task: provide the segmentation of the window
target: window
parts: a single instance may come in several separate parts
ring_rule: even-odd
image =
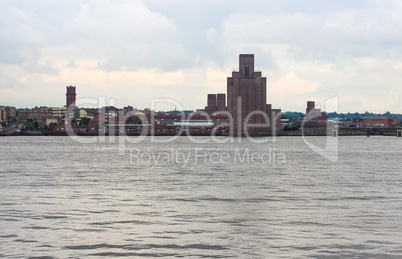
[[[249,76],[249,65],[245,65],[245,77],[248,78]]]

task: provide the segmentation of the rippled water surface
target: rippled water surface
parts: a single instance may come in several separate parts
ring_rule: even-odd
[[[111,144],[108,139],[103,143],[79,143],[68,137],[4,137],[0,138],[0,257],[18,258],[25,257],[74,258],[89,257],[225,257],[268,258],[289,257],[402,258],[402,138],[390,137],[339,137],[339,160],[333,162],[319,155],[307,147],[302,138],[281,137],[264,144],[252,143],[246,139],[235,139],[233,143],[218,144],[213,142],[196,144],[186,137],[181,137],[173,142],[160,143],[147,139],[139,143],[119,142],[118,137]],[[326,138],[312,136],[309,141],[321,145]],[[155,141],[168,140],[161,137]],[[201,137],[196,140],[210,140]],[[186,164],[183,157],[189,158]]]

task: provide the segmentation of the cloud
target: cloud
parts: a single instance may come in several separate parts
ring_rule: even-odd
[[[340,10],[336,12],[319,12],[315,13],[303,12],[284,12],[272,14],[250,13],[240,12],[232,14],[225,18],[223,24],[223,36],[230,42],[235,42],[270,45],[279,44],[285,46],[288,54],[295,59],[308,59],[331,62],[347,58],[362,57],[369,55],[379,56],[384,55],[390,55],[396,51],[400,52],[402,36],[399,32],[402,28],[402,18],[399,14],[402,10],[399,6],[389,3],[387,8],[377,5],[365,9],[357,8]]]
[[[280,78],[277,82],[273,82],[273,86],[270,88],[272,93],[274,94],[283,95],[288,95],[291,93],[294,95],[296,95],[304,93],[311,93],[315,91],[319,87],[319,83],[315,81],[309,81],[309,80],[298,77],[294,71],[288,72],[285,76]]]
[[[340,111],[345,113],[348,112],[360,111],[361,112],[370,111],[368,112],[377,111],[384,114],[387,110],[392,112],[392,108],[398,106],[400,102],[399,93],[394,91],[390,91],[388,92],[382,92],[375,96],[366,96],[358,98],[352,95],[346,95],[340,96]]]
[[[268,79],[269,100],[276,107],[286,110],[304,110],[306,100],[328,98],[336,94],[345,102],[342,108],[366,112],[365,106],[375,109],[386,109],[384,105],[372,105],[371,102],[388,104],[389,111],[400,112],[400,107],[397,102],[389,102],[391,94],[401,96],[402,22],[402,5],[397,1],[287,1],[257,1],[251,5],[247,2],[236,0],[229,5],[225,2],[208,0],[200,2],[177,0],[167,2],[163,0],[134,1],[80,0],[57,2],[45,0],[29,1],[0,1],[0,103],[19,106],[45,105],[60,106],[65,102],[65,86],[72,84],[78,86],[78,95],[88,97],[103,94],[125,105],[130,104],[140,108],[148,105],[150,98],[157,96],[172,97],[182,102],[188,110],[204,107],[207,92],[226,92],[226,78],[231,75],[232,70],[238,70],[238,55],[242,53],[255,53],[255,65]]]
[[[68,16],[63,15],[59,17],[47,16],[41,17],[42,11],[33,10],[33,3],[26,6],[15,4],[5,6],[1,12],[3,18],[1,20],[0,43],[2,58],[1,62],[21,64],[31,64],[27,68],[34,67],[41,63],[46,63],[56,60],[86,59],[101,60],[99,68],[106,70],[120,70],[124,65],[126,69],[151,68],[156,68],[171,70],[179,66],[186,66],[186,55],[180,42],[176,42],[178,32],[173,21],[160,13],[150,11],[139,1],[101,1],[88,1],[81,4],[74,2],[70,5],[51,10],[51,12],[72,14]],[[47,1],[38,2],[38,7],[45,9],[50,6]]]

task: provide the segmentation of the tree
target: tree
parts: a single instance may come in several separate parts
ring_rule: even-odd
[[[125,123],[128,124],[142,124],[142,123],[141,119],[137,116],[133,115],[134,116],[131,116],[127,119]]]
[[[287,126],[282,130],[287,131],[299,131],[301,127],[301,124],[299,123],[297,123],[291,126]]]
[[[80,126],[88,126],[90,123],[91,119],[87,117],[84,117],[83,119],[82,117],[79,123]]]
[[[57,127],[57,123],[51,122],[53,123],[50,123],[48,127],[51,132],[53,130],[56,125]]]
[[[28,130],[34,130],[34,123],[32,119],[30,119],[26,122],[28,123],[25,123],[25,128]]]
[[[9,124],[16,123],[17,121],[16,117],[14,116],[10,117],[9,116],[7,120]]]
[[[36,120],[30,119],[29,118],[26,124],[25,122],[25,128],[28,130],[37,130],[39,128],[39,124]]]

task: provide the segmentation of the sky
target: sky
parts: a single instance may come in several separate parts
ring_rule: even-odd
[[[347,112],[402,113],[402,1],[325,1],[302,0],[286,1],[225,1],[151,0],[147,1],[125,0],[61,1],[47,0],[0,0],[0,104],[18,107],[50,106],[59,107],[65,104],[66,85],[77,85],[77,99],[102,97],[119,108],[129,105],[139,109],[149,107],[153,98],[169,98],[175,100],[185,109],[194,110],[206,106],[207,93],[226,93],[226,81],[233,71],[238,69],[238,54],[255,54],[255,66],[267,79],[267,101],[277,108],[287,111],[305,111],[307,101],[311,100],[323,105],[325,101],[336,96],[339,100],[338,112]]]

